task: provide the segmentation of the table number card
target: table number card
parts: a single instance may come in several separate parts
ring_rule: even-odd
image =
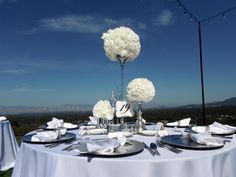
[[[132,103],[130,103],[126,101],[117,101],[116,104],[116,117],[120,118],[121,117],[133,117],[134,115],[134,111]]]

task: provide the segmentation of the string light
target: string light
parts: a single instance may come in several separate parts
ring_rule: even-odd
[[[225,14],[230,12],[231,11],[236,9],[236,6],[219,13],[202,20],[198,19],[187,7],[180,2],[180,0],[176,0],[178,4],[178,8],[180,9],[184,9],[184,15],[188,17],[191,20],[189,21],[194,21],[194,24],[197,25],[199,41],[199,54],[200,60],[201,82],[202,100],[202,110],[203,116],[202,114],[203,121],[202,121],[205,126],[206,124],[206,119],[205,108],[204,83],[203,68],[202,49],[201,24],[208,21],[209,23],[213,22],[211,21],[217,17],[222,16],[225,18]]]
[[[236,10],[236,6],[235,6],[231,8],[218,13],[214,15],[201,20],[199,19],[194,15],[193,14],[184,4],[182,4],[180,0],[176,0],[178,4],[178,8],[181,9],[185,10],[184,11],[184,15],[190,19],[190,21],[192,21],[196,24],[198,24],[198,22],[202,23],[207,22],[212,23],[212,19],[213,20],[218,17],[221,16],[225,19],[226,17],[226,13],[228,13],[234,10]]]
[[[223,11],[222,15],[224,19],[226,18],[225,13]]]

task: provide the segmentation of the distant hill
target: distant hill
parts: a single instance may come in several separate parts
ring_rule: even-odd
[[[232,97],[230,98],[229,98],[223,101],[219,101],[208,103],[206,103],[206,107],[215,107],[230,106],[236,106],[236,97]],[[181,106],[181,108],[196,108],[201,107],[201,104],[191,104],[189,105]]]
[[[37,113],[45,113],[64,112],[74,112],[91,111],[93,107],[93,105],[83,104],[75,104],[77,105],[69,104],[63,104],[65,105],[53,106],[41,106],[37,107],[25,106],[0,106],[0,115],[9,114]],[[236,106],[236,97],[232,97],[223,101],[220,101],[208,103],[207,102],[206,107],[213,107],[232,106]],[[176,108],[190,108],[188,109],[195,108],[200,108],[201,106],[201,104],[192,104],[188,105],[182,106]],[[163,106],[159,106],[158,109],[160,109],[171,108],[169,107]]]
[[[236,104],[236,97],[232,97],[232,98],[227,99],[222,102],[222,105],[230,105],[235,106]]]
[[[92,105],[80,104],[76,105],[70,104],[64,104],[66,105],[52,106],[41,106],[37,107],[25,106],[0,106],[0,115],[7,114],[12,114],[29,113],[45,113],[62,112],[67,112],[84,111],[91,111],[93,106]]]

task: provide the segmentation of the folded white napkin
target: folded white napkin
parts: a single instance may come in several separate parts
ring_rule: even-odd
[[[162,122],[158,122],[156,125],[156,130],[164,130],[164,124]]]
[[[0,116],[0,121],[3,121],[7,119],[5,116]]]
[[[230,129],[236,131],[236,127],[234,126],[228,125],[226,124],[225,126]]]
[[[88,125],[90,126],[80,126],[79,130],[85,130],[96,129],[96,126],[92,125]]]
[[[79,131],[79,135],[83,136],[84,135],[96,135],[105,134],[109,131],[106,129],[80,129]]]
[[[221,134],[225,134],[234,132],[235,131],[226,126],[220,123],[216,122],[212,123],[214,124],[209,125],[210,131],[212,133]]]
[[[109,138],[113,138],[125,136],[126,137],[131,137],[133,134],[131,132],[125,131],[123,132],[109,132],[108,135]]]
[[[166,130],[158,130],[157,132],[156,130],[156,135],[155,136],[161,137],[169,135],[169,132]]]
[[[120,145],[119,141],[115,139],[105,138],[107,139],[93,140],[82,142],[80,144],[76,149],[77,150],[81,153],[91,153],[95,152],[104,153],[108,153],[108,154],[113,152],[115,147],[116,148],[120,146]]]
[[[68,129],[72,128],[76,128],[77,126],[77,125],[70,123],[63,122],[65,121],[62,119],[58,119],[54,117],[53,116],[52,121],[47,122],[48,127],[47,128],[51,129],[64,128]]]
[[[195,126],[191,128],[193,129],[192,130],[198,133],[205,133],[203,132],[207,133],[205,132],[210,132],[210,127],[206,126]]]
[[[88,125],[97,125],[97,120],[99,120],[95,117],[89,116],[90,122],[89,120]]]
[[[68,123],[64,122],[63,124],[63,128],[69,129],[72,128],[76,128],[77,126],[77,125],[70,123]]]
[[[214,137],[207,133],[197,133],[195,134],[190,134],[190,136],[191,140],[195,142],[200,144],[204,144],[208,146],[220,146],[224,145],[224,140],[225,139],[221,138]]]
[[[63,127],[64,122],[63,119],[58,119],[54,117],[53,116],[52,121],[47,122],[48,127],[46,128],[56,128]]]
[[[188,126],[190,124],[191,118],[184,118],[186,119],[182,119],[178,121],[172,122],[167,123],[166,125],[171,126]]]
[[[31,141],[39,142],[43,142],[48,141],[55,140],[59,137],[60,133],[59,131],[46,131],[42,132],[38,132],[34,135],[31,137]]]
[[[108,134],[108,138],[114,139],[114,138],[118,140],[120,144],[120,146],[124,146],[126,142],[126,140],[127,140],[124,132],[111,132],[109,133]]]

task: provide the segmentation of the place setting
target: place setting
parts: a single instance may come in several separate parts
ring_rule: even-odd
[[[68,132],[64,129],[56,129],[58,130],[49,131],[45,131],[35,132],[24,135],[22,139],[24,143],[39,144],[52,144],[56,145],[56,143],[61,143],[71,141],[75,139],[76,138],[76,134],[71,132]]]
[[[232,135],[235,133],[235,127],[227,125],[224,125],[220,123],[216,122],[215,122],[208,126],[192,126],[190,129],[189,127],[183,130],[174,130],[176,131],[180,133],[181,134],[175,134],[171,135],[163,136],[159,139],[159,142],[179,148],[195,150],[209,150],[218,149],[224,147],[225,143],[230,142],[228,143],[232,142],[228,139],[233,139]]]

